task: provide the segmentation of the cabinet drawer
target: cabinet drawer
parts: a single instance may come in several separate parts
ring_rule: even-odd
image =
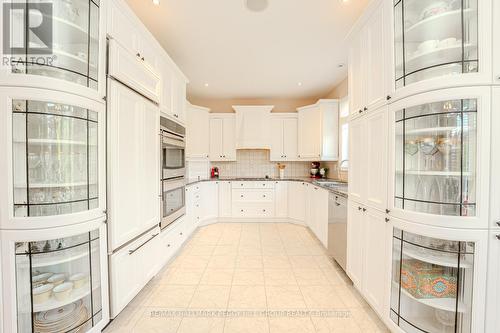
[[[232,183],[232,188],[235,189],[264,189],[268,188],[273,189],[275,184],[273,181],[235,181],[233,182]]]
[[[274,217],[274,203],[245,203],[237,202],[233,204],[232,211],[234,217]]]
[[[274,202],[274,190],[246,189],[234,189],[232,192],[232,201],[235,202]]]

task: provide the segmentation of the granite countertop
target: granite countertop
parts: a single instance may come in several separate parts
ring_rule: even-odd
[[[329,179],[314,179],[307,177],[302,177],[276,178],[256,178],[234,177],[219,177],[221,178],[201,179],[187,179],[186,186],[192,185],[200,182],[219,181],[289,181],[306,182],[322,188],[334,193],[338,194],[344,197],[348,196],[348,183]]]

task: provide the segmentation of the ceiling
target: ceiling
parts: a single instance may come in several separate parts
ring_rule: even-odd
[[[269,0],[268,8],[261,12],[253,12],[246,8],[244,0],[160,0],[159,6],[153,4],[151,0],[126,0],[132,8],[189,79],[188,95],[206,98],[300,98],[324,95],[347,76],[347,65],[340,69],[338,65],[347,63],[347,51],[344,42],[345,37],[370,0],[350,0],[344,3],[340,0]]]

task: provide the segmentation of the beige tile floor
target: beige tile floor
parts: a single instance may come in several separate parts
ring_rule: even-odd
[[[227,223],[210,225],[197,230],[175,259],[166,266],[141,292],[106,329],[104,333],[125,332],[157,333],[178,332],[196,333],[235,332],[267,333],[284,332],[290,333],[325,332],[388,332],[388,330],[354,288],[340,267],[328,258],[316,238],[304,227],[291,224],[259,223]]]

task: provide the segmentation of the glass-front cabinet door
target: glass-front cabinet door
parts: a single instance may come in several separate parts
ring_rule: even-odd
[[[35,236],[32,241],[26,240],[25,235],[19,233],[21,240],[16,241],[14,232],[2,239],[5,243],[2,248],[4,251],[3,256],[10,256],[3,259],[4,268],[9,267],[5,271],[3,288],[15,287],[2,300],[9,309],[5,309],[6,324],[4,326],[5,331],[24,333],[41,333],[86,332],[108,320],[108,312],[104,300],[107,296],[107,285],[103,279],[107,273],[105,225],[100,221],[87,225],[83,229],[68,237],[68,231],[52,231],[56,236],[41,239],[51,232],[41,231],[45,235],[36,235],[37,232],[26,232]]]
[[[405,332],[440,333],[469,333],[483,331],[478,329],[482,324],[482,318],[473,318],[481,307],[476,304],[478,296],[484,297],[484,286],[475,284],[479,269],[486,270],[482,263],[475,263],[479,251],[476,247],[477,242],[467,241],[458,241],[424,236],[394,228],[393,235],[390,316],[393,322]]]
[[[488,115],[487,108],[482,98],[478,96],[468,98],[472,95],[451,94],[447,99],[448,90],[430,94],[436,98],[426,98],[425,94],[414,98],[415,103],[399,104],[393,109],[394,151],[394,171],[393,206],[397,211],[404,212],[405,216],[399,216],[411,220],[416,216],[420,216],[419,222],[441,225],[454,220],[462,220],[465,227],[481,227],[474,222],[480,221],[479,204],[488,205],[484,185],[484,178],[488,173],[488,161],[482,165],[481,159],[488,156],[488,131],[484,125]],[[460,227],[461,221],[447,226]],[[479,203],[481,193],[485,195],[484,202]]]
[[[394,28],[395,90],[399,89],[415,83],[435,78],[448,76],[451,80],[457,80],[457,76],[450,77],[459,74],[477,73],[484,66],[489,69],[488,60],[479,58],[479,41],[485,41],[490,48],[490,42],[487,38],[483,40],[479,33],[490,33],[479,29],[479,8],[484,9],[484,5],[489,1],[483,1],[483,7],[477,5],[479,0],[394,0]],[[486,20],[487,15],[483,15]]]
[[[8,64],[4,62],[4,70],[9,73],[8,78],[17,82],[29,80],[28,85],[35,85],[44,84],[43,78],[55,78],[66,83],[51,87],[55,89],[70,89],[68,83],[94,91],[98,91],[99,73],[103,68],[100,62],[103,45],[103,36],[100,26],[102,22],[100,11],[101,4],[100,0],[28,0],[26,1],[14,1],[6,3],[3,8],[3,17],[8,19],[4,28],[10,30],[10,49],[4,49],[4,56],[9,56]],[[52,86],[52,81],[46,81],[45,85]]]
[[[4,100],[5,122],[2,127],[10,137],[2,144],[11,157],[3,162],[7,170],[11,170],[10,174],[1,176],[5,181],[5,186],[10,188],[8,196],[10,200],[2,203],[2,225],[9,229],[50,227],[82,222],[103,216],[105,198],[104,197],[105,182],[104,175],[104,106],[84,98],[62,93],[26,89],[18,94],[13,94]]]

